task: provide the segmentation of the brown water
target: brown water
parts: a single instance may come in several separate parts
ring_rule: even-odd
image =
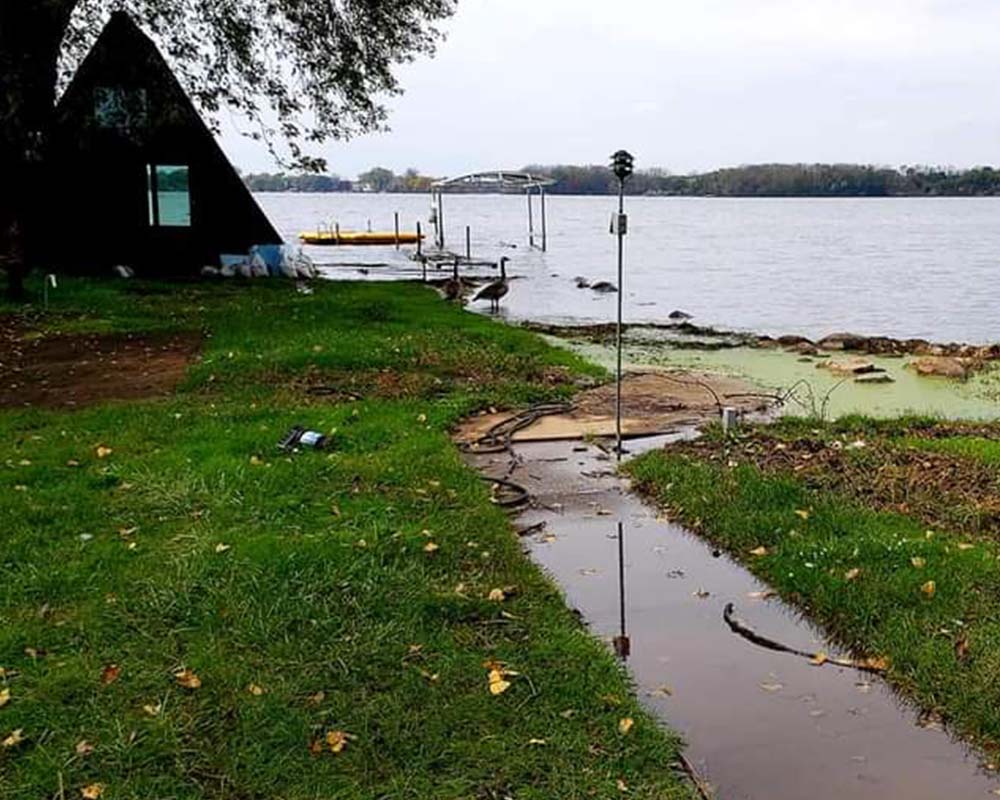
[[[749,595],[767,588],[727,556],[714,557],[710,546],[678,526],[658,520],[654,511],[626,491],[614,473],[615,463],[595,446],[579,453],[580,442],[518,444],[518,464],[511,477],[534,493],[538,503],[518,518],[519,526],[545,522],[545,529],[526,540],[532,556],[562,585],[570,604],[580,610],[598,635],[610,637],[619,632],[617,520],[625,522],[626,622],[631,641],[629,665],[646,706],[687,739],[689,759],[725,800],[895,800],[930,800],[980,798],[1000,794],[1000,779],[981,765],[974,754],[937,727],[919,727],[917,711],[905,706],[880,679],[857,671],[827,665],[818,667],[799,657],[764,650],[734,635],[722,621],[724,604],[734,602],[741,617],[766,636],[802,649],[834,651],[816,630],[780,601],[752,599]],[[472,463],[491,475],[505,475],[510,461],[508,454],[471,456]],[[660,438],[630,444],[632,452],[664,443]],[[670,695],[656,690],[668,686]]]

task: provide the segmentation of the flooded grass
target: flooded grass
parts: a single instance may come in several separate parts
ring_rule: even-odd
[[[38,330],[204,330],[206,349],[179,392],[170,398],[99,404],[73,412],[38,409],[0,411],[0,508],[5,546],[0,565],[0,796],[9,799],[80,796],[82,787],[100,784],[103,798],[497,798],[602,797],[687,798],[689,790],[675,770],[678,742],[642,711],[621,668],[569,611],[555,587],[524,555],[505,515],[491,503],[486,486],[462,464],[446,432],[458,418],[488,403],[502,406],[566,395],[573,378],[596,370],[532,337],[446,306],[425,288],[323,284],[308,298],[284,283],[176,287],[176,294],[144,295],[122,290],[136,284],[66,281],[59,290],[58,313],[38,318]],[[356,387],[371,396],[316,398],[282,385],[310,369],[317,380],[421,370],[438,379],[406,391],[381,392],[367,379]],[[275,443],[292,424],[306,424],[331,436],[329,451],[280,454]],[[490,379],[474,385],[458,379],[479,363]],[[501,670],[507,687],[491,692],[490,670]],[[565,380],[534,382],[556,369]],[[500,603],[490,591],[511,587]]]
[[[935,719],[946,720],[990,751],[1000,742],[1000,707],[997,703],[1000,666],[1000,550],[996,537],[997,464],[995,442],[981,438],[935,436],[930,420],[885,422],[856,419],[827,426],[814,421],[790,421],[756,429],[727,444],[718,436],[696,445],[684,444],[642,456],[626,467],[636,486],[666,511],[725,549],[831,633],[837,641],[859,656],[888,659],[888,679]]]

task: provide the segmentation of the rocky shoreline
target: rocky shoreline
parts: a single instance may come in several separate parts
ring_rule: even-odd
[[[899,339],[885,336],[867,336],[849,333],[834,333],[817,340],[798,335],[770,336],[697,325],[685,319],[679,322],[663,323],[631,323],[623,326],[624,332],[657,331],[665,335],[661,343],[665,346],[692,349],[716,350],[743,347],[766,349],[781,349],[804,358],[829,359],[837,353],[856,356],[876,356],[892,358],[915,357],[908,365],[919,374],[963,379],[991,362],[1000,360],[1000,344],[976,345],[961,343],[938,343],[918,338]],[[538,333],[560,337],[582,339],[601,344],[608,344],[614,341],[616,329],[614,323],[600,323],[577,325],[560,325],[525,321],[522,326]]]

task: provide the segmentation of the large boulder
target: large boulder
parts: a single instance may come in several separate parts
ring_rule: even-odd
[[[818,348],[825,350],[834,351],[855,350],[862,349],[866,341],[866,337],[860,335],[849,333],[834,333],[823,338],[816,343]]]
[[[826,369],[837,375],[853,376],[883,372],[885,371],[878,367],[872,362],[862,358],[854,357],[856,358],[838,359],[832,359],[816,365],[819,368]]]
[[[907,366],[915,370],[918,375],[943,377],[964,380],[969,376],[971,370],[969,363],[958,358],[946,356],[923,356],[910,362]]]

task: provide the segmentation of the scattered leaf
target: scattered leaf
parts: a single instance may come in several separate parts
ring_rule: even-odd
[[[626,783],[623,779],[619,778],[620,779],[616,779],[616,786],[619,791],[623,793],[628,792],[628,788]]]
[[[957,543],[957,549],[961,551],[968,550],[974,548],[975,544],[965,542]]]
[[[936,592],[936,583],[934,580],[930,580],[921,585],[921,592],[929,598],[933,598]]]
[[[250,683],[247,689],[249,693],[255,696],[260,696],[264,694],[265,690],[260,686],[254,683]]]
[[[108,457],[113,453],[112,449],[103,445],[98,445],[95,450],[96,457],[99,459],[103,459]]]
[[[75,746],[75,752],[82,757],[86,757],[92,753],[95,748],[93,744],[85,740],[80,740]]]
[[[767,548],[763,546],[760,546],[749,551],[750,554],[758,557],[763,556],[767,556],[768,552]]]
[[[634,720],[628,716],[619,720],[618,725],[618,732],[623,736],[628,734],[634,726]]]
[[[101,675],[101,683],[104,685],[108,685],[118,680],[122,669],[116,664],[109,664],[103,668]]]
[[[326,744],[333,753],[338,754],[346,748],[349,740],[354,739],[354,736],[343,731],[338,730],[328,731],[325,737]]]
[[[15,729],[1,742],[3,748],[8,749],[15,747],[21,743],[24,739],[23,734],[23,729]]]
[[[0,709],[6,705],[10,702],[11,697],[11,693],[8,687],[0,691]]]
[[[672,688],[664,684],[659,686],[655,689],[647,693],[650,696],[669,697],[673,696],[673,692]]]
[[[500,669],[495,668],[490,670],[488,679],[489,681],[489,691],[494,695],[500,695],[509,689],[511,685],[510,681],[505,680],[505,673]]]
[[[432,541],[430,541],[425,544],[423,548],[424,552],[429,553],[433,553],[439,550],[439,545]]]
[[[783,684],[775,682],[765,682],[759,684],[760,688],[765,691],[772,693],[778,692],[783,688]]]
[[[968,658],[970,647],[967,637],[963,634],[955,643],[955,650],[956,656],[959,661],[964,661]]]
[[[768,588],[767,590],[751,592],[747,594],[747,598],[754,600],[766,600],[777,596],[777,592]]]
[[[692,597],[693,596],[699,599],[704,599],[709,598],[712,594],[708,591],[703,589],[699,589],[692,593]]]
[[[162,711],[162,703],[158,703],[154,704],[147,704],[143,705],[143,709],[145,713],[149,715],[154,717],[159,715]]]
[[[502,602],[507,598],[503,590],[499,588],[495,588],[490,591],[488,595],[488,599],[493,602]]]
[[[911,563],[914,568],[921,569],[926,565],[926,561],[923,557],[915,556],[911,558]]]
[[[844,575],[845,580],[849,581],[853,581],[858,578],[861,572],[860,568],[855,567],[847,571]]]
[[[527,744],[530,746],[543,746],[547,745],[547,740],[540,738],[533,738],[529,739]]]
[[[215,547],[215,552],[218,554],[224,553],[231,549],[231,545],[226,544],[219,542]]]
[[[890,661],[888,657],[884,656],[874,656],[866,659],[862,662],[866,667],[876,671],[885,671],[889,669]]]
[[[249,461],[250,464],[254,466],[261,466],[264,462],[260,457],[256,455],[252,455]]]
[[[805,509],[796,509],[794,513],[802,519],[804,520],[808,520],[810,516],[810,511]]]
[[[102,795],[104,791],[104,785],[99,783],[94,783],[81,788],[80,791],[83,800],[98,800]]]
[[[824,652],[821,651],[814,654],[813,658],[810,661],[811,664],[815,666],[821,666],[828,661],[828,655]]]
[[[307,698],[307,702],[311,705],[319,705],[325,700],[326,696],[325,692],[321,690],[312,695]]]
[[[183,669],[175,673],[175,679],[178,684],[184,688],[194,690],[201,688],[202,684],[201,680],[198,675],[189,669]]]

